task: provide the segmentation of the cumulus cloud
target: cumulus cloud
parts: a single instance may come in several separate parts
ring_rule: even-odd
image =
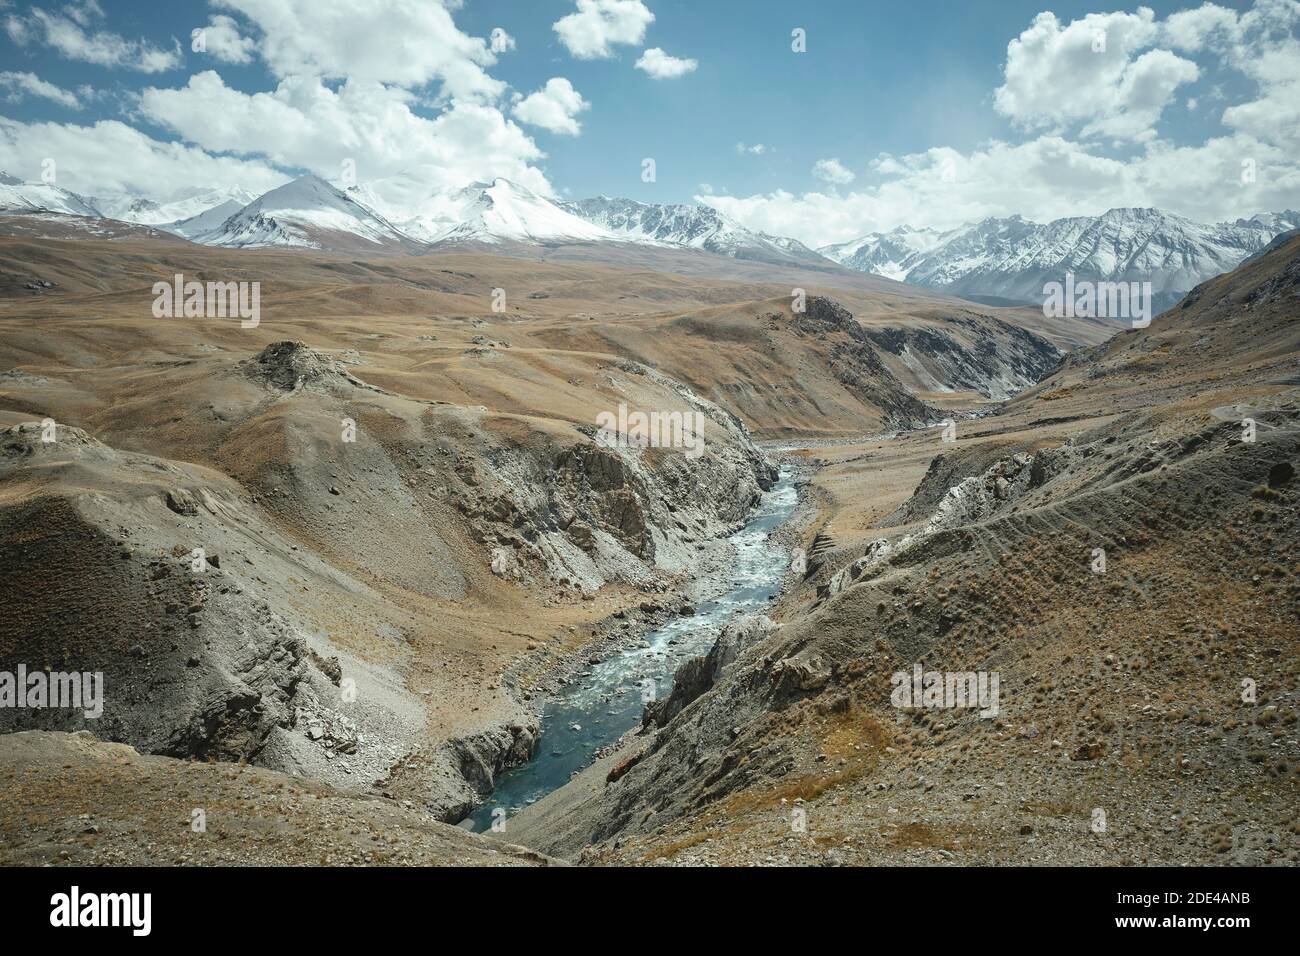
[[[505,84],[489,76],[485,69],[497,61],[486,40],[465,34],[455,24],[449,10],[459,5],[451,0],[214,0],[215,4],[244,16],[259,32],[258,49],[271,72],[278,77],[309,76],[395,84],[413,89],[438,80],[447,96],[455,98],[498,98],[505,90]]]
[[[571,54],[580,59],[602,59],[614,56],[613,47],[617,45],[636,45],[642,43],[648,25],[656,19],[641,0],[576,0],[576,12],[567,15],[553,24],[553,29]]]
[[[856,175],[842,164],[837,158],[819,159],[813,166],[812,173],[815,177],[831,184],[840,185],[846,185],[851,183],[856,179]]]
[[[1148,140],[1155,137],[1154,126],[1180,86],[1199,79],[1198,65],[1166,49],[1148,49],[1160,38],[1160,29],[1150,8],[1141,8],[1135,13],[1091,14],[1065,25],[1051,12],[1038,13],[1031,25],[1008,45],[1003,85],[994,92],[995,108],[1019,127],[1063,132],[1079,124],[1083,136],[1101,135],[1120,139]]]
[[[1174,48],[1186,52],[1197,52],[1203,49],[1212,37],[1225,35],[1236,31],[1238,18],[1236,12],[1212,3],[1206,3],[1198,8],[1175,12],[1164,21],[1161,32],[1164,41]]]
[[[945,229],[989,217],[1018,215],[1044,222],[1067,216],[1095,215],[1115,206],[1154,206],[1203,221],[1230,220],[1249,212],[1293,208],[1300,193],[1300,164],[1290,152],[1243,135],[1220,137],[1195,146],[1179,147],[1160,142],[1149,144],[1142,154],[1123,160],[1102,155],[1098,150],[1053,134],[1017,144],[996,141],[966,153],[944,147],[904,156],[881,156],[871,165],[875,184],[846,193],[812,191],[801,194],[783,190],[748,197],[696,196],[750,228],[796,238],[815,247],[905,225]],[[1250,157],[1259,165],[1257,181],[1248,185],[1241,180],[1242,157]]]
[[[990,217],[1021,215],[1037,221],[1098,214],[1116,206],[1154,206],[1201,221],[1219,221],[1300,206],[1300,0],[1259,0],[1242,13],[1210,3],[1160,19],[1146,7],[1134,13],[1090,14],[1066,24],[1050,13],[1041,13],[1009,44],[1002,85],[994,92],[994,108],[1031,137],[1021,142],[994,141],[963,151],[941,146],[905,156],[879,156],[851,191],[778,191],[745,197],[705,195],[696,197],[752,228],[795,237],[815,247],[905,225],[945,229]],[[1183,88],[1214,69],[1237,72],[1254,84],[1254,90],[1232,102],[1229,85],[1219,81],[1186,102],[1189,109],[1218,109],[1227,134],[1189,143],[1177,143],[1155,129],[1164,111]],[[834,168],[817,165],[813,175],[839,186]],[[1204,63],[1198,64],[1179,54],[1194,54]]]
[[[1201,68],[1177,53],[1216,55],[1221,65],[1254,81],[1258,94],[1255,100],[1226,107],[1221,116],[1224,125],[1268,143],[1300,149],[1300,29],[1300,0],[1259,0],[1243,13],[1212,3],[1174,13],[1161,22],[1147,7],[1130,13],[1090,14],[1065,26],[1051,13],[1040,13],[1030,27],[1009,44],[1004,83],[995,93],[996,109],[1023,127],[1046,127],[1060,132],[1079,122],[1081,135],[1144,140],[1155,139],[1154,126],[1180,86],[1199,80]]]
[[[580,112],[589,109],[590,105],[574,88],[568,79],[556,77],[549,80],[543,89],[534,92],[520,99],[513,108],[513,115],[523,122],[546,129],[557,134],[577,136],[581,128],[575,117]]]
[[[54,157],[80,190],[137,192],[156,198],[175,188],[226,182],[259,191],[277,185],[299,169],[337,180],[348,161],[362,181],[375,180],[418,167],[430,186],[457,186],[501,175],[547,196],[554,191],[538,164],[545,156],[520,122],[572,136],[580,131],[576,116],[590,107],[568,80],[556,76],[539,91],[507,99],[508,85],[488,74],[496,59],[492,39],[468,36],[451,19],[461,0],[209,0],[216,10],[203,27],[203,55],[224,63],[263,62],[274,78],[271,89],[247,92],[229,86],[213,69],[195,73],[179,88],[156,83],[130,95],[131,114],[173,133],[177,142],[161,142],[120,123],[10,125],[5,157],[14,168],[33,168],[31,158]],[[52,14],[36,9],[6,18],[0,1],[0,21],[18,43],[46,43],[69,51],[76,38],[105,37],[96,0],[69,4]],[[87,87],[85,96],[40,85],[39,78],[17,75],[0,80],[0,95],[46,95],[70,103],[99,94]],[[121,63],[133,52],[142,69],[147,49],[122,39],[115,59]],[[503,31],[494,38],[497,53],[513,47],[514,39]],[[381,21],[383,31],[360,28]],[[100,164],[102,179],[89,171]]]
[[[257,46],[256,41],[250,37],[243,36],[236,21],[231,17],[223,15],[214,15],[205,27],[201,28],[204,52],[223,62],[235,64],[246,64],[251,62]]]
[[[5,30],[12,41],[20,47],[39,42],[53,49],[65,58],[107,67],[123,68],[146,73],[155,73],[177,68],[183,63],[179,42],[173,39],[171,49],[156,46],[144,40],[129,40],[118,34],[97,28],[105,13],[94,0],[83,0],[83,2],[67,4],[55,14],[34,6],[26,17],[11,13],[4,19]]]
[[[493,106],[470,101],[454,103],[431,119],[412,112],[413,93],[376,82],[349,80],[333,90],[317,77],[289,76],[273,91],[248,94],[227,86],[216,72],[206,71],[192,76],[185,87],[177,89],[147,88],[140,94],[141,113],[204,149],[264,157],[277,165],[306,168],[325,178],[337,178],[344,159],[355,163],[357,177],[363,181],[391,175],[419,164],[441,171],[441,181],[430,185],[461,186],[478,179],[503,176],[548,196],[553,191],[542,172],[531,165],[544,155],[531,138]]]
[[[39,178],[45,159],[55,160],[58,184],[81,194],[121,192],[146,195],[164,202],[190,193],[195,186],[240,186],[255,191],[266,191],[286,181],[287,176],[262,162],[210,155],[201,149],[176,143],[160,142],[121,122],[107,120],[88,125],[49,123],[24,123],[0,117],[0,167],[15,175],[33,180]]]
[[[1173,47],[1190,51],[1207,51],[1216,54],[1224,64],[1256,83],[1256,99],[1226,107],[1220,117],[1226,126],[1270,144],[1300,153],[1300,41],[1296,35],[1300,25],[1300,2],[1296,0],[1258,0],[1250,10],[1241,13],[1211,4],[1171,15],[1163,25],[1165,37]]]
[[[680,77],[696,70],[698,66],[698,61],[690,58],[678,58],[668,54],[660,48],[651,48],[646,50],[636,62],[635,67],[642,70],[655,79],[667,79]]]
[[[73,109],[80,109],[82,105],[77,96],[73,93],[41,79],[31,72],[7,72],[0,72],[0,88],[8,89],[7,100],[18,101],[27,96],[32,96],[47,99]]]
[[[764,144],[760,143],[747,145],[743,142],[738,142],[735,147],[737,152],[742,154],[763,155],[768,151],[768,147]]]

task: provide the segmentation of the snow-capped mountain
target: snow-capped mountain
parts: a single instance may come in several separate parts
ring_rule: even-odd
[[[927,252],[939,243],[945,234],[929,228],[917,229],[901,226],[889,232],[873,234],[853,241],[821,247],[818,251],[822,255],[854,270],[872,273],[903,281],[905,270],[902,264],[917,253]]]
[[[1231,270],[1282,232],[1300,225],[1300,215],[1291,212],[1265,214],[1231,223],[1203,224],[1156,209],[1117,208],[1095,217],[1069,217],[1043,225],[1018,217],[992,218],[947,232],[912,231],[870,235],[851,243],[825,247],[819,251],[844,265],[975,299],[1041,304],[1045,282],[1063,282],[1067,271],[1078,280],[1151,282],[1157,309],[1169,306],[1201,281]]]
[[[825,259],[794,239],[770,236],[748,230],[707,206],[647,204],[625,199],[600,198],[573,202],[557,202],[503,178],[451,190],[426,185],[433,177],[417,170],[349,189],[350,196],[382,215],[410,237],[430,244],[464,242],[500,243],[511,242],[542,244],[608,242],[698,249],[733,257],[784,262],[799,261],[828,265]]]
[[[616,238],[607,231],[561,208],[558,204],[520,185],[502,178],[454,189],[430,187],[419,169],[348,190],[355,199],[389,219],[406,235],[424,242],[514,242],[537,243],[610,241]]]
[[[1041,224],[1020,217],[992,218],[944,232],[905,226],[813,251],[799,241],[750,230],[707,205],[657,204],[607,197],[559,202],[503,178],[458,188],[438,187],[439,171],[418,168],[344,191],[313,175],[304,176],[256,198],[240,189],[211,189],[165,204],[134,196],[85,197],[45,183],[28,183],[0,173],[0,210],[15,213],[54,213],[151,225],[202,244],[248,248],[283,246],[352,252],[420,252],[430,247],[456,243],[529,244],[611,243],[697,250],[739,259],[815,268],[845,267],[996,304],[1042,304],[1044,285],[1073,273],[1075,280],[1151,282],[1156,309],[1167,307],[1200,282],[1233,269],[1280,234],[1300,227],[1300,212],[1267,213],[1229,223],[1204,224],[1155,209],[1117,208],[1095,217],[1072,217]]]
[[[683,204],[649,204],[628,199],[603,197],[559,203],[562,208],[625,241],[647,244],[699,249],[735,258],[788,263],[793,260],[825,267],[826,259],[797,240],[772,236],[745,228],[710,206]]]
[[[701,250],[734,258],[826,268],[834,264],[797,240],[748,230],[708,206],[651,204],[604,197],[576,202],[558,202],[503,178],[458,188],[435,187],[441,172],[417,167],[404,173],[341,190],[315,176],[306,176],[257,197],[238,189],[210,190],[164,204],[138,196],[108,195],[93,200],[40,184],[6,183],[0,187],[0,207],[29,213],[44,210],[155,226],[202,244],[249,248],[280,246],[359,251],[380,247],[408,252],[450,243],[522,244],[611,243]]]
[[[307,175],[270,191],[242,208],[211,230],[193,235],[194,241],[209,245],[244,248],[276,246],[345,250],[384,248],[413,250],[416,244],[380,215],[315,175]]]
[[[0,212],[22,213],[51,212],[69,215],[99,218],[105,218],[90,199],[57,186],[39,182],[27,182],[4,173],[0,173]]]
[[[256,194],[238,187],[205,190],[171,202],[161,203],[145,198],[126,195],[97,196],[91,201],[104,217],[143,225],[166,226],[192,219],[219,206],[234,204],[234,209],[241,208],[257,198]]]
[[[146,220],[153,224],[161,207],[158,203],[146,198],[124,195],[101,195],[88,198],[101,217],[124,222],[141,223]]]
[[[246,204],[235,199],[229,199],[190,217],[162,225],[165,230],[188,239],[193,239],[218,229],[228,219],[242,210]]]
[[[161,204],[147,198],[124,194],[105,194],[92,197],[81,195],[59,187],[39,182],[27,182],[0,172],[0,210],[21,213],[44,212],[111,220],[149,226],[161,226],[167,231],[177,232],[171,226],[190,221],[220,208],[226,210],[215,225],[257,198],[255,194],[238,187],[218,188],[196,192],[181,199]]]

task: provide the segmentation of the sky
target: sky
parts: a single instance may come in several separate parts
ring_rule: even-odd
[[[240,186],[256,194],[308,171],[335,182],[367,182],[411,171],[437,188],[503,176],[555,199],[614,194],[647,202],[708,202],[748,226],[817,246],[899,227],[944,229],[990,216],[1022,215],[1037,222],[1124,206],[1154,206],[1207,222],[1300,207],[1300,0],[1102,7],[1090,2],[807,0],[221,0],[0,2],[0,170],[30,181],[53,169],[57,184],[90,196],[127,192],[166,202],[207,188]]]

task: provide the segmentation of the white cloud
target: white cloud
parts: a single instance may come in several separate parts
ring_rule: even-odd
[[[179,42],[173,39],[171,50],[156,46],[145,40],[128,40],[117,34],[92,28],[103,16],[103,11],[94,0],[65,5],[57,14],[34,6],[26,18],[15,15],[6,16],[5,28],[11,40],[21,47],[33,42],[44,43],[66,58],[108,67],[119,67],[146,73],[156,73],[180,67],[183,63]]]
[[[9,89],[8,100],[19,101],[25,96],[33,96],[47,99],[73,109],[80,109],[82,105],[75,94],[41,79],[31,72],[0,72],[0,86]]]
[[[659,48],[646,49],[634,66],[642,70],[655,79],[665,79],[676,78],[695,71],[698,66],[698,60],[687,58],[679,58],[669,55]]]
[[[1123,139],[1142,140],[1155,138],[1156,134],[1153,128],[1180,85],[1196,82],[1200,75],[1199,67],[1167,50],[1153,50],[1140,55],[1125,71],[1116,90],[1117,101],[1122,104],[1114,114],[1098,116],[1081,130],[1084,137],[1096,134]]]
[[[353,160],[360,181],[382,178],[421,164],[440,171],[441,180],[430,185],[462,186],[477,180],[502,176],[548,196],[553,190],[543,173],[531,165],[544,156],[533,140],[494,106],[475,102],[456,102],[432,119],[412,112],[413,93],[375,82],[348,80],[335,91],[316,77],[290,76],[281,81],[274,91],[249,94],[228,87],[214,71],[194,75],[181,89],[145,89],[140,98],[141,113],[199,146],[212,151],[233,150],[247,156],[262,156],[278,165],[308,169],[328,179],[337,178],[344,160]]]
[[[223,15],[214,15],[202,30],[206,53],[223,62],[235,64],[246,64],[251,62],[257,46],[255,39],[241,35],[237,22],[233,18]]]
[[[549,80],[543,89],[534,92],[520,99],[513,108],[513,115],[523,122],[546,129],[557,134],[577,136],[581,128],[575,117],[580,112],[589,109],[590,105],[574,88],[568,79],[557,77]]]
[[[793,237],[815,247],[905,225],[945,229],[992,216],[1020,215],[1043,222],[1067,216],[1095,215],[1117,206],[1154,206],[1202,221],[1222,221],[1257,212],[1295,208],[1300,197],[1300,164],[1293,153],[1242,135],[1220,137],[1197,146],[1179,147],[1159,142],[1148,145],[1144,152],[1125,161],[1101,155],[1096,149],[1049,134],[1021,144],[993,142],[966,154],[944,147],[902,157],[882,156],[872,166],[879,183],[847,193],[808,192],[800,196],[783,190],[750,197],[696,196],[750,228]],[[1254,185],[1240,182],[1243,157],[1256,161],[1258,174]]]
[[[122,192],[146,195],[164,202],[190,193],[195,186],[240,186],[255,191],[265,191],[285,182],[287,177],[264,163],[212,155],[184,144],[160,142],[121,122],[104,120],[89,126],[54,123],[24,123],[0,117],[0,168],[28,179],[39,178],[45,159],[55,160],[58,185],[86,195]]]
[[[1253,8],[1241,14],[1208,3],[1197,10],[1173,14],[1163,26],[1170,43],[1183,49],[1212,51],[1223,63],[1255,82],[1257,99],[1225,108],[1220,118],[1226,126],[1270,144],[1300,153],[1300,41],[1295,34],[1300,25],[1300,2],[1296,0],[1257,0]]]
[[[1064,27],[1051,13],[1040,13],[1031,27],[1009,45],[1004,84],[994,95],[997,109],[1021,126],[1065,130],[1074,122],[1082,122],[1081,134],[1143,140],[1155,139],[1154,126],[1180,86],[1197,81],[1202,73],[1197,65],[1171,51],[1216,55],[1222,65],[1257,83],[1258,99],[1226,108],[1221,117],[1226,126],[1273,144],[1300,148],[1300,84],[1300,0],[1258,0],[1243,13],[1212,3],[1174,13],[1161,22],[1145,7],[1135,13],[1091,14]],[[1215,85],[1210,98],[1223,99],[1222,87]],[[1098,53],[1095,41],[1104,35],[1105,49]]]
[[[840,185],[846,185],[851,183],[856,179],[856,175],[842,164],[837,158],[819,159],[814,165],[812,173],[815,177],[831,184]]]
[[[571,54],[580,59],[599,59],[612,57],[614,45],[637,45],[643,41],[646,29],[655,18],[641,0],[576,0],[576,12],[567,15],[553,24],[553,29]]]
[[[460,5],[456,0],[213,0],[218,6],[242,14],[259,32],[258,51],[276,77],[308,76],[387,83],[413,88],[438,80],[448,97],[490,99],[504,94],[506,84],[487,75],[486,68],[497,62],[485,39],[466,35],[455,24],[449,10]]]
[[[1201,7],[1172,13],[1162,24],[1162,36],[1173,48],[1187,52],[1197,52],[1203,49],[1212,37],[1235,33],[1237,28],[1237,15],[1234,11],[1206,2]]]
[[[1152,10],[1144,7],[1133,13],[1089,14],[1064,26],[1050,11],[1038,14],[1031,25],[1008,45],[1003,85],[995,91],[995,108],[1019,127],[1063,132],[1082,123],[1082,135],[1141,140],[1153,139],[1153,127],[1181,84],[1194,82],[1200,75],[1196,64],[1165,49],[1147,50],[1160,38],[1160,30]]]
[[[1160,19],[1143,6],[1134,13],[1090,14],[1067,25],[1045,12],[1009,44],[1003,84],[994,94],[995,109],[1035,137],[1022,142],[993,141],[964,152],[941,146],[911,155],[879,157],[851,192],[813,190],[800,196],[785,190],[746,197],[698,196],[751,228],[795,237],[815,247],[905,225],[945,229],[986,218],[1019,215],[1038,221],[1096,215],[1116,206],[1152,206],[1211,223],[1300,205],[1300,0],[1258,0],[1242,13],[1210,3]],[[1215,67],[1240,73],[1257,88],[1245,97],[1231,95],[1232,83],[1214,82],[1200,95],[1187,98],[1188,110],[1218,109],[1228,134],[1193,143],[1172,142],[1152,129],[1181,89]],[[1196,53],[1205,63],[1194,63],[1177,53]],[[1255,178],[1243,180],[1243,168],[1253,168]]]
[[[214,70],[194,73],[182,87],[150,86],[131,96],[133,114],[175,132],[177,142],[159,142],[121,123],[8,125],[9,143],[0,153],[13,168],[39,168],[39,160],[50,155],[76,187],[86,192],[137,191],[159,199],[168,190],[230,181],[254,190],[269,188],[285,180],[287,170],[304,169],[335,180],[349,159],[363,182],[419,167],[431,186],[457,186],[501,175],[548,196],[554,189],[537,165],[546,155],[516,121],[505,116],[507,84],[487,74],[496,59],[486,39],[466,35],[451,19],[461,0],[210,0],[219,9],[204,26],[206,54],[221,62],[244,63],[258,56],[277,79],[270,90],[247,92],[229,87]],[[83,0],[52,15],[35,9],[4,23],[19,42],[48,42],[70,48],[68,37],[92,37],[102,15],[93,0]],[[514,95],[515,118],[561,133],[578,133],[577,115],[590,107],[566,79],[555,78],[530,96]],[[3,83],[31,94],[37,91],[25,77]],[[513,38],[498,37],[497,48],[513,46]],[[146,49],[121,41],[143,58]],[[47,24],[61,21],[47,41]]]
[[[93,20],[104,17],[104,12],[97,0],[79,0],[81,1],[67,4],[64,9],[65,14],[83,27],[88,27]]]
[[[761,143],[748,145],[743,142],[738,142],[735,147],[737,152],[742,154],[761,155],[765,154],[769,148],[765,145]]]

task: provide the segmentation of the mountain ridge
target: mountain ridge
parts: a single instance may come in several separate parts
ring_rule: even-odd
[[[1168,308],[1199,283],[1235,268],[1283,234],[1300,227],[1300,212],[1288,210],[1209,224],[1151,207],[1114,207],[1097,216],[1071,216],[1040,224],[1019,215],[987,218],[949,230],[904,226],[813,249],[798,240],[750,229],[705,204],[653,203],[605,195],[579,200],[555,200],[501,177],[456,188],[434,186],[432,173],[417,167],[400,174],[342,189],[314,175],[300,177],[256,197],[239,188],[216,188],[166,203],[130,196],[86,197],[55,186],[0,174],[0,210],[26,214],[49,212],[153,226],[199,244],[244,248],[278,247],[410,253],[463,244],[553,246],[603,243],[700,251],[739,260],[825,269],[845,268],[991,305],[1041,305],[1044,285],[1073,274],[1076,280],[1150,282],[1154,309]]]
[[[7,175],[0,183],[0,210],[22,213],[51,212],[151,225],[201,244],[242,248],[287,247],[323,249],[390,248],[411,253],[429,247],[468,243],[549,245],[575,243],[613,243],[699,250],[738,259],[833,268],[835,264],[796,240],[749,230],[709,206],[684,204],[655,204],[603,197],[575,202],[553,200],[502,177],[457,188],[429,187],[418,169],[343,190],[312,174],[300,177],[256,197],[237,189],[212,190],[163,205],[142,197],[85,198],[59,188],[27,183]],[[617,204],[621,215],[611,216],[598,203]]]
[[[1043,285],[1072,273],[1078,280],[1150,282],[1157,308],[1169,307],[1200,282],[1233,269],[1284,231],[1300,226],[1300,213],[1289,211],[1260,214],[1233,222],[1207,224],[1151,207],[1115,207],[1097,216],[1063,217],[1042,225],[1019,216],[989,218],[946,231],[900,227],[888,233],[874,233],[849,242],[820,247],[819,252],[848,267],[986,302],[993,297],[1025,304],[1041,304]]]

